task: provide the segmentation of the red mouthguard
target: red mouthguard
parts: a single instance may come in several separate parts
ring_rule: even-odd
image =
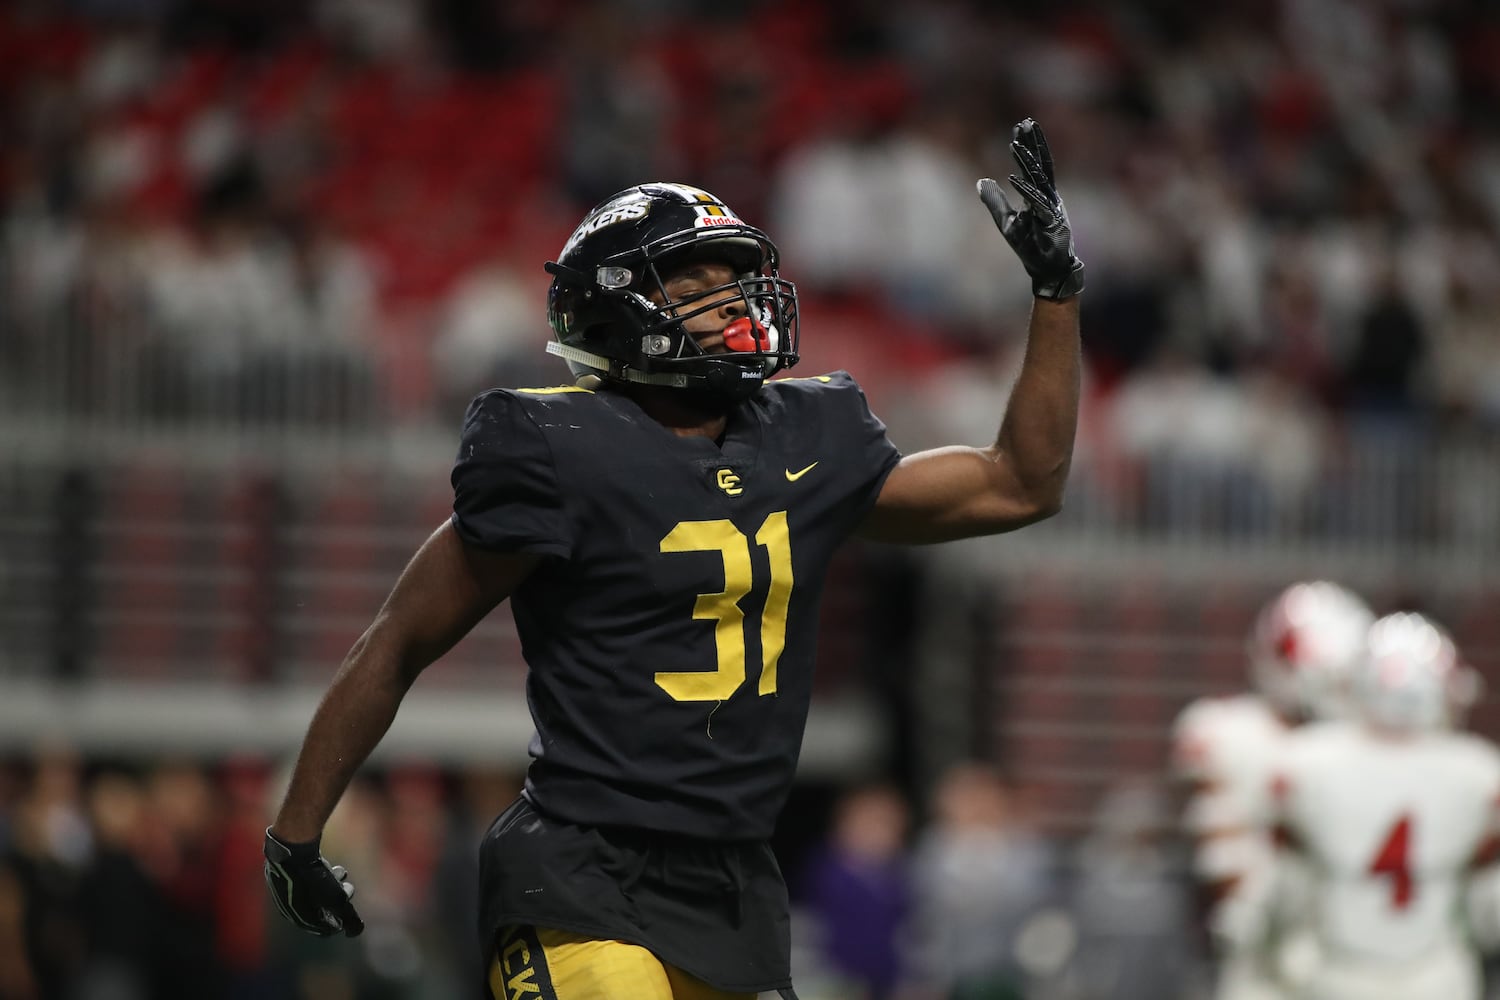
[[[769,337],[766,331],[760,324],[750,317],[741,317],[730,322],[723,330],[723,343],[728,350],[735,352],[753,352],[757,350],[765,351],[770,349]]]

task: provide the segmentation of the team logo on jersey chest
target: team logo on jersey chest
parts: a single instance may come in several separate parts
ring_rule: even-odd
[[[740,478],[730,467],[720,467],[715,470],[714,479],[715,485],[728,496],[739,496],[743,491]]]

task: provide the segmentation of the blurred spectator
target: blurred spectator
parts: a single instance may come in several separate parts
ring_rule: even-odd
[[[564,44],[564,87],[567,102],[560,165],[564,187],[571,198],[581,205],[597,204],[630,185],[658,179],[674,179],[678,166],[672,132],[676,103],[672,85],[661,63],[652,57],[660,24],[634,17],[612,3],[592,2],[577,9]]]
[[[167,903],[144,863],[150,856],[152,833],[148,826],[148,804],[139,780],[124,771],[104,771],[93,778],[88,791],[89,814],[97,839],[97,850],[82,891],[83,911],[87,923],[88,959],[73,970],[75,985],[69,994],[97,1000],[150,1000],[160,994],[161,982],[173,961],[173,944],[163,919]]]
[[[1015,293],[995,277],[1000,268],[1014,266],[993,251],[993,223],[984,212],[975,212],[974,179],[996,168],[981,159],[1005,148],[987,149],[986,115],[962,89],[937,88],[921,101],[898,66],[875,63],[852,71],[843,86],[817,96],[824,106],[818,118],[822,125],[783,159],[773,176],[769,222],[785,253],[788,271],[806,285],[840,293],[865,294],[867,289],[882,289],[893,307],[887,319],[897,330],[905,323],[920,323],[963,344],[992,347],[998,318],[1025,305],[1025,290]]]
[[[1096,155],[1078,158],[1078,185],[1069,188],[1068,212],[1079,220],[1080,253],[1086,248],[1100,259],[1098,282],[1091,281],[1091,298],[1085,302],[1088,352],[1093,368],[1109,382],[1126,375],[1156,353],[1157,346],[1175,333],[1171,326],[1171,293],[1192,284],[1186,227],[1192,215],[1168,201],[1175,193],[1171,183],[1176,167],[1174,154],[1151,143],[1147,136],[1131,136],[1128,124],[1085,114],[1084,120],[1074,123],[1086,150]]]
[[[342,48],[356,61],[377,63],[406,61],[415,58],[428,42],[425,37],[422,5],[405,0],[316,0],[312,5],[312,16],[319,29]]]
[[[842,796],[836,808],[833,827],[827,842],[813,854],[803,879],[809,908],[819,921],[822,954],[828,966],[864,1000],[886,1000],[901,980],[906,923],[909,915],[911,893],[906,846],[909,819],[906,803],[892,786],[871,785],[853,789]]]
[[[279,342],[266,353],[268,384],[285,384],[279,410],[293,420],[324,425],[368,424],[378,411],[372,350],[376,320],[374,268],[360,248],[342,239],[315,214],[301,214],[282,227],[289,249],[290,293],[284,303],[283,329]]]
[[[919,835],[914,858],[916,978],[925,987],[938,990],[948,1000],[1012,1000],[1021,996],[1025,978],[1016,961],[1014,950],[1017,936],[1029,918],[1055,895],[1055,868],[1050,845],[1030,826],[1000,775],[984,764],[968,763],[954,767],[940,778],[934,792],[932,823]]]
[[[1440,408],[1452,426],[1461,427],[1468,425],[1493,431],[1500,430],[1500,318],[1500,281],[1493,279],[1477,281],[1455,279],[1452,295],[1452,307],[1446,318],[1433,332],[1433,390]]]
[[[285,420],[338,424],[369,417],[373,390],[361,343],[373,318],[373,281],[360,252],[337,241],[326,228],[306,216],[279,232],[267,213],[266,192],[258,166],[250,159],[237,159],[212,179],[202,194],[201,229],[195,242],[179,244],[151,275],[151,299],[163,336],[154,346],[150,368],[156,408],[204,417],[255,422]]]
[[[545,353],[545,273],[531,261],[527,267],[498,257],[471,272],[446,301],[432,347],[435,389],[438,410],[456,421],[474,396],[491,387],[547,386],[567,381],[568,372],[558,361]]]
[[[1148,482],[1144,513],[1158,525],[1211,526],[1218,531],[1239,533],[1266,525],[1277,511],[1295,509],[1315,482],[1321,466],[1325,438],[1321,415],[1291,387],[1269,372],[1235,380],[1214,376],[1174,346],[1165,345],[1153,362],[1116,392],[1108,425],[1117,447],[1143,467]]]
[[[17,807],[25,792],[27,782],[23,773],[23,766],[21,762],[0,756],[0,856],[5,856],[11,848],[15,834],[15,818]]]
[[[1422,400],[1419,394],[1421,367],[1428,354],[1427,336],[1419,318],[1398,287],[1393,271],[1388,269],[1380,274],[1373,293],[1358,319],[1354,348],[1345,373],[1349,401],[1356,410],[1373,416],[1412,417]]]
[[[994,342],[998,317],[1023,307],[1025,287],[1018,292],[997,277],[1000,269],[1014,266],[993,251],[993,222],[973,209],[973,179],[994,171],[983,158],[987,152],[983,115],[962,92],[938,93],[921,106],[913,101],[905,110],[903,120],[877,152],[880,174],[874,203],[864,211],[886,213],[880,223],[885,233],[901,232],[901,240],[882,239],[877,270],[859,280],[875,280],[890,289],[893,300],[908,315],[927,318],[959,340],[987,345]]]
[[[87,931],[81,893],[94,850],[94,837],[83,802],[81,761],[68,747],[42,747],[36,759],[25,795],[17,804],[11,844],[3,865],[13,890],[18,887],[23,901],[21,920],[29,975],[39,998],[64,997],[88,951]]]
[[[233,1000],[247,1000],[284,991],[286,984],[277,980],[268,960],[267,922],[270,916],[261,869],[266,807],[269,791],[269,766],[262,760],[247,757],[228,760],[218,770],[223,793],[223,818],[218,847],[220,874],[214,896],[214,920],[217,949],[229,975],[230,985],[227,995]]]
[[[1068,973],[1070,994],[1082,1000],[1175,1000],[1198,995],[1200,971],[1195,966],[1191,893],[1180,860],[1173,852],[1173,819],[1163,791],[1152,781],[1125,781],[1107,790],[1098,806],[1091,829],[1078,848],[1068,907],[1076,928],[1076,951]]]
[[[377,938],[383,938],[379,951],[370,953],[373,972],[412,991],[433,988],[443,972],[428,959],[436,950],[433,936],[442,933],[442,924],[436,920],[434,891],[437,872],[448,831],[448,818],[442,776],[435,768],[414,763],[396,767],[387,774],[385,782],[389,805],[382,834],[382,892],[389,894],[391,904],[382,927],[376,930]]]
[[[27,948],[26,918],[28,895],[25,885],[12,865],[7,863],[0,866],[0,1000],[37,1000],[41,996]]]
[[[1332,330],[1327,307],[1320,298],[1315,276],[1306,272],[1304,263],[1294,257],[1270,263],[1265,279],[1262,336],[1245,343],[1237,358],[1246,364],[1269,371],[1317,399],[1327,402],[1335,401],[1340,388],[1336,338]]]
[[[521,789],[520,776],[479,766],[462,770],[457,777],[458,791],[449,814],[443,847],[434,872],[432,889],[438,938],[433,948],[454,984],[450,992],[459,996],[461,986],[478,978],[489,950],[482,947],[475,917],[479,905],[477,844],[499,813],[515,800]]]
[[[162,329],[153,376],[158,387],[154,402],[163,408],[226,420],[235,419],[248,404],[246,378],[260,346],[273,342],[285,333],[279,311],[292,292],[274,258],[282,249],[272,241],[265,221],[262,182],[253,162],[242,158],[212,178],[199,197],[199,228],[192,241],[182,243],[151,275],[151,302]]]
[[[809,287],[849,293],[871,285],[873,277],[890,273],[884,262],[895,241],[887,227],[889,207],[882,200],[879,141],[882,134],[881,109],[860,101],[847,89],[839,86],[823,97],[828,106],[819,128],[790,150],[777,168],[770,195],[767,231],[775,234],[785,259],[787,272]]]
[[[187,761],[168,761],[155,766],[146,778],[146,806],[148,818],[147,865],[164,898],[160,936],[171,943],[171,960],[158,969],[152,1000],[194,1000],[205,995],[220,996],[228,993],[228,970],[218,950],[216,900],[221,878],[219,849],[223,804],[201,766]]]

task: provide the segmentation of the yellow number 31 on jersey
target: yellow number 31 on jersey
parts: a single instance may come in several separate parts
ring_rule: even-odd
[[[745,616],[738,603],[754,586],[749,538],[729,520],[679,522],[659,543],[662,553],[716,551],[723,559],[725,586],[722,592],[697,595],[693,618],[715,621],[716,671],[656,672],[654,681],[677,701],[717,701],[727,699],[746,679]],[[789,603],[793,584],[793,572],[786,510],[769,513],[754,537],[755,544],[767,548],[771,572],[770,586],[761,616],[760,635],[763,660],[757,693],[764,695],[776,693],[778,660],[784,648]]]

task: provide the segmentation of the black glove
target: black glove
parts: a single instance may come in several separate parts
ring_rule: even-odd
[[[350,901],[354,891],[345,869],[339,865],[331,867],[319,852],[319,843],[291,844],[281,841],[267,828],[264,845],[264,874],[276,906],[284,918],[300,929],[319,936],[328,936],[342,932],[352,938],[364,931],[364,924]]]
[[[1033,281],[1034,296],[1055,300],[1067,299],[1079,293],[1084,287],[1084,265],[1075,255],[1068,217],[1062,201],[1056,190],[1052,157],[1041,127],[1028,117],[1014,126],[1010,149],[1022,176],[1011,174],[1008,179],[1025,201],[1025,207],[1019,210],[1012,206],[999,184],[989,177],[977,182],[978,193]]]

